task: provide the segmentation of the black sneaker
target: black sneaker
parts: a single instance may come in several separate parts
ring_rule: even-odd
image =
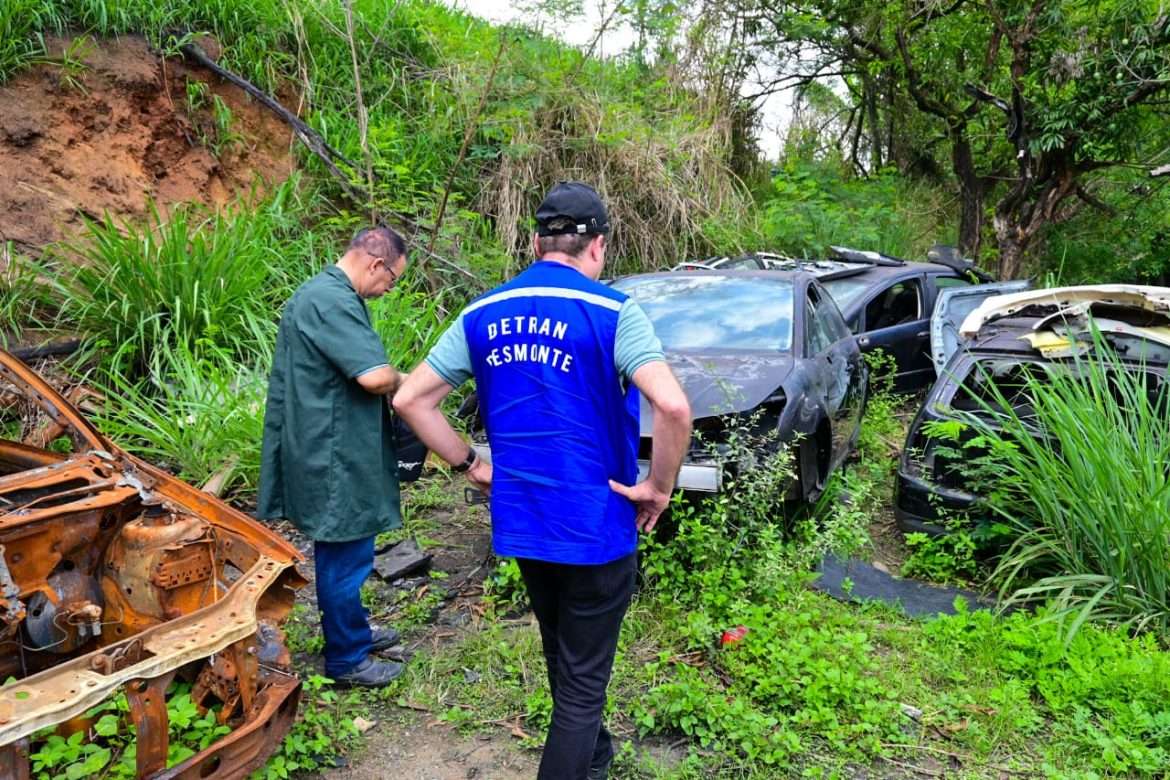
[[[610,768],[612,764],[612,758],[600,767],[591,767],[588,772],[587,776],[587,780],[608,780]]]
[[[379,652],[390,648],[398,644],[401,638],[400,633],[395,629],[391,627],[375,629],[372,632],[372,637],[371,652]]]
[[[350,671],[335,678],[334,684],[339,687],[347,688],[356,686],[373,688],[384,687],[400,676],[404,670],[404,665],[395,662],[376,660],[368,657]]]

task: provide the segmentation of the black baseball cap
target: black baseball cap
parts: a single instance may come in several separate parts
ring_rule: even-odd
[[[581,182],[558,182],[548,193],[536,212],[538,235],[545,236],[564,234],[607,234],[610,229],[607,211],[598,194],[591,186]],[[550,223],[559,220],[567,220],[566,224],[550,228]]]

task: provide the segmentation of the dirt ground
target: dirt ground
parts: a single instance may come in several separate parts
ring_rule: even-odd
[[[539,760],[537,753],[520,750],[511,743],[511,737],[503,735],[460,736],[453,728],[440,724],[431,724],[417,717],[413,723],[404,727],[391,723],[378,725],[368,734],[366,747],[351,765],[327,771],[317,776],[329,780],[382,780],[391,776],[421,780],[528,780],[535,777]]]
[[[82,216],[97,220],[107,211],[117,219],[143,215],[151,198],[162,207],[185,200],[220,205],[257,182],[280,182],[293,171],[290,129],[235,86],[220,83],[213,74],[156,56],[140,37],[100,41],[57,39],[48,41],[49,56],[0,86],[0,242],[13,241],[16,251],[36,255],[44,245],[76,233],[82,227]],[[231,143],[221,144],[218,158],[201,142],[215,131],[211,110],[214,94],[231,110]],[[201,109],[188,111],[188,81],[206,83]]]

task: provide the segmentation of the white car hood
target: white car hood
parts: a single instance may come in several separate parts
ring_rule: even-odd
[[[1055,306],[1057,319],[1067,310],[1069,316],[1083,315],[1094,304],[1144,310],[1166,314],[1170,322],[1170,288],[1138,285],[1112,284],[1043,289],[996,296],[985,301],[965,318],[959,330],[961,338],[970,338],[976,335],[987,323],[1013,314],[1033,305]],[[1043,328],[1054,319],[1051,315],[1040,322]]]

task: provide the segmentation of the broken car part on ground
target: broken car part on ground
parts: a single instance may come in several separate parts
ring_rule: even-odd
[[[243,778],[262,764],[294,722],[300,690],[280,626],[292,607],[295,593],[305,582],[295,566],[302,559],[294,547],[270,530],[213,497],[124,452],[101,435],[76,408],[33,371],[6,351],[0,353],[0,545],[0,679],[16,678],[0,688],[0,778],[29,778],[29,739],[48,726],[66,735],[90,728],[85,712],[123,690],[129,703],[128,719],[137,731],[137,776],[144,778]],[[167,688],[176,677],[191,683],[191,697],[202,710],[210,709],[232,731],[174,767],[167,768],[168,740]]]
[[[1106,285],[1035,290],[991,297],[975,307],[967,303],[968,314],[960,325],[936,323],[936,331],[952,330],[963,339],[937,343],[941,358],[948,361],[909,429],[898,472],[894,516],[902,530],[937,535],[947,532],[947,520],[957,520],[965,524],[981,519],[981,498],[971,486],[965,464],[980,453],[965,442],[942,442],[929,436],[930,422],[954,420],[958,414],[983,414],[999,395],[1007,400],[1021,419],[1030,419],[1032,401],[1027,392],[1027,374],[1069,365],[1078,357],[1093,351],[1095,330],[1132,371],[1144,371],[1164,379],[1170,359],[1170,288],[1123,285]]]

